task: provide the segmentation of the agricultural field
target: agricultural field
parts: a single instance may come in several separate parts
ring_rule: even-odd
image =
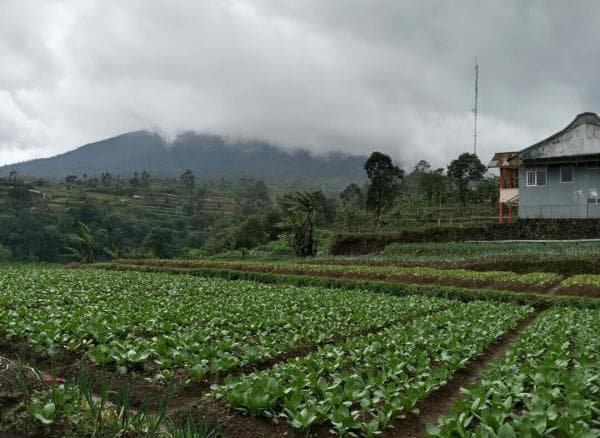
[[[464,397],[454,407],[451,414],[442,419],[439,426],[428,428],[431,437],[480,436],[538,436],[585,437],[600,436],[600,337],[600,312],[565,309],[558,309],[547,312],[531,325],[510,350],[505,358],[495,363],[481,381],[469,386],[463,391]]]
[[[462,268],[473,270],[482,270],[512,271],[519,273],[542,272],[552,272],[567,276],[586,273],[600,274],[600,241],[553,241],[503,242],[499,241],[477,242],[453,242],[391,243],[377,253],[366,255],[333,255],[327,252],[326,243],[330,234],[322,230],[319,236],[319,253],[307,263],[332,264],[371,265],[422,266],[446,269]],[[303,259],[295,259],[289,254],[285,255],[258,248],[247,251],[233,251],[207,257],[214,260],[270,262],[303,262]]]
[[[491,241],[487,242],[454,242],[436,243],[432,242],[414,243],[392,243],[376,254],[365,256],[329,256],[324,254],[320,258],[320,263],[418,266],[424,266],[442,268],[460,268],[474,270],[486,270],[509,271],[520,273],[543,272],[553,272],[566,277],[578,274],[600,274],[600,242],[596,241],[498,242]]]
[[[385,261],[436,262],[442,263],[453,262],[491,261],[508,260],[516,258],[525,259],[564,259],[597,257],[600,246],[600,242],[514,242],[453,242],[437,243],[433,242],[417,243],[395,243],[387,245],[378,255],[362,258],[367,261],[375,261],[380,260]],[[359,256],[345,258],[362,259]],[[343,255],[336,258],[344,259]]]
[[[213,388],[215,396],[225,398],[229,404],[253,415],[284,416],[296,428],[307,431],[313,424],[331,423],[334,433],[343,435],[352,432],[360,432],[367,436],[372,436],[384,429],[401,413],[411,411],[418,401],[445,383],[450,376],[496,338],[526,316],[532,310],[511,305],[477,302],[468,304],[455,303],[446,310],[391,327],[379,333],[355,338],[336,346],[326,346],[311,354],[257,373],[229,379],[225,385]]]
[[[167,274],[121,273],[104,271],[27,268],[5,268],[0,279],[0,288],[5,291],[0,300],[0,325],[5,336],[14,339],[24,339],[38,352],[53,356],[62,348],[70,352],[83,351],[98,365],[114,364],[120,373],[139,368],[154,372],[154,380],[169,378],[179,367],[187,370],[196,379],[277,356],[287,352],[380,327],[442,307],[446,302],[417,297],[401,299],[384,295],[374,295],[366,303],[361,292],[325,290],[313,288],[277,287],[247,282],[229,282],[224,280],[171,276]]]
[[[512,436],[503,433],[539,429],[539,397],[550,404],[543,409],[549,415],[545,431],[588,432],[587,436],[596,436],[598,404],[598,311],[565,307],[541,311],[528,306],[492,301],[464,302],[415,294],[398,296],[364,290],[292,286],[153,272],[0,265],[0,436],[63,436],[242,437],[317,436],[456,436],[457,429],[465,432],[461,436]],[[584,403],[567,407],[565,397],[583,389]],[[512,391],[513,404],[496,404],[503,390]],[[561,390],[542,388],[539,383],[555,379]],[[548,375],[534,372],[538,363],[548,368]],[[485,405],[495,408],[493,419],[487,419]],[[511,383],[518,375],[523,390]],[[576,425],[565,429],[565,423],[576,418]],[[496,417],[497,408],[507,411]],[[570,320],[578,322],[564,330]]]
[[[544,293],[550,291],[554,294],[560,293],[559,286],[566,286],[564,276],[551,272],[535,272],[520,274],[509,271],[481,271],[462,269],[446,269],[417,266],[342,264],[286,262],[202,260],[184,261],[160,260],[121,260],[102,266],[109,267],[137,267],[135,266],[182,269],[227,269],[250,272],[265,272],[277,274],[360,279],[407,283],[448,285],[479,289],[484,288],[522,292]],[[582,290],[582,295],[596,296],[594,288],[590,286],[589,291]]]

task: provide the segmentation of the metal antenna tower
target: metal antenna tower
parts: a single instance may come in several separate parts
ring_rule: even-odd
[[[475,59],[475,104],[473,109],[474,117],[474,154],[477,155],[477,126],[478,104],[478,82],[479,70],[478,66],[477,57]]]

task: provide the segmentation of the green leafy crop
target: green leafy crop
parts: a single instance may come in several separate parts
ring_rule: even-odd
[[[284,416],[294,428],[305,430],[316,424],[330,422],[337,433],[361,433],[369,437],[382,430],[399,414],[411,411],[419,400],[446,383],[453,373],[464,366],[467,361],[478,354],[491,342],[527,315],[532,309],[508,304],[477,302],[463,304],[454,302],[447,309],[392,326],[378,333],[355,337],[341,344],[325,346],[308,356],[291,360],[264,371],[227,379],[224,385],[213,387],[213,397],[223,398],[232,406],[254,415]]]
[[[442,419],[438,426],[429,428],[429,437],[541,437],[545,436],[566,437],[600,437],[600,336],[600,312],[593,310],[554,309],[545,312],[520,338],[504,359],[495,363],[487,375],[479,382],[464,389],[464,398],[455,405],[450,415]]]
[[[92,361],[99,365],[115,364],[120,372],[137,369],[152,373],[157,380],[169,379],[177,369],[187,370],[192,378],[200,379],[207,374],[219,373],[245,365],[257,363],[284,353],[377,328],[448,305],[445,300],[414,296],[401,298],[358,291],[343,291],[309,287],[277,286],[246,282],[152,273],[118,272],[31,267],[1,267],[0,275],[0,331],[4,336],[26,339],[38,352],[53,355],[62,349],[85,352]]]

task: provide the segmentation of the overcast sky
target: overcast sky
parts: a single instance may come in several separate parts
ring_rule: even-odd
[[[292,0],[270,1],[96,0],[50,1],[0,0],[0,164],[56,154],[90,142],[136,129],[155,129],[170,137],[183,130],[265,139],[289,147],[304,147],[316,151],[339,150],[366,154],[375,149],[391,154],[406,167],[423,158],[441,167],[461,152],[472,150],[474,59],[477,54],[480,66],[480,158],[486,163],[494,150],[518,150],[565,127],[580,111],[600,111],[600,4],[594,1],[514,1]]]

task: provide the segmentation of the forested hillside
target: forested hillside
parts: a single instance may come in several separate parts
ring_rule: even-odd
[[[251,251],[269,256],[312,256],[325,250],[329,231],[359,232],[469,223],[496,220],[497,178],[484,175],[485,168],[473,154],[463,154],[449,164],[447,173],[442,169],[434,169],[423,160],[409,173],[397,167],[388,156],[375,151],[361,166],[365,184],[351,183],[341,188],[312,181],[304,183],[267,183],[269,175],[266,171],[263,179],[247,177],[203,180],[202,176],[188,168],[175,177],[161,177],[139,167],[129,178],[106,171],[96,176],[85,173],[70,174],[58,181],[41,178],[27,178],[18,173],[10,173],[8,178],[0,177],[0,259],[19,261],[89,261],[128,257],[192,257]],[[97,162],[107,164],[105,155],[96,149]],[[92,153],[96,144],[71,153]],[[125,156],[133,156],[131,144],[121,152]],[[160,137],[153,137],[157,148],[162,148]]]

